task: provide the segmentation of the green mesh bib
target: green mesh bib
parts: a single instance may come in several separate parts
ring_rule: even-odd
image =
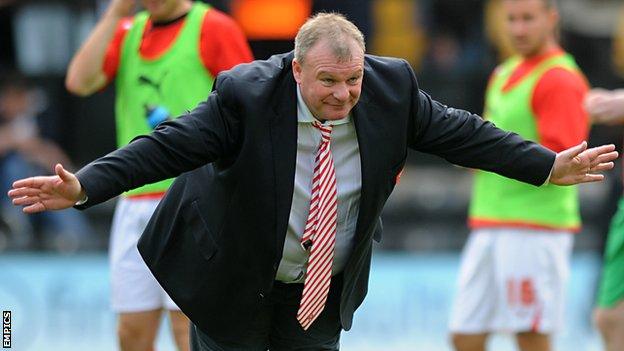
[[[119,69],[116,79],[116,127],[118,148],[126,145],[136,136],[150,133],[157,124],[165,120],[176,117],[193,108],[209,95],[214,79],[206,69],[202,62],[199,49],[201,30],[204,16],[210,7],[200,3],[195,3],[187,15],[175,40],[167,50],[157,58],[148,60],[140,57],[139,50],[144,30],[149,16],[147,12],[138,13],[134,19],[132,27],[127,34],[122,46]],[[173,180],[169,179],[128,191],[125,195],[136,195],[163,192],[169,187]]]
[[[562,187],[550,184],[537,187],[484,171],[476,171],[475,176],[472,201],[470,205],[469,214],[471,221],[486,221],[498,223],[519,223],[561,229],[575,229],[581,226],[577,188],[573,186]],[[522,60],[518,58],[512,58],[501,65],[492,80],[486,94],[486,104],[484,117],[495,124],[499,128],[517,133],[526,139],[538,142],[538,132],[536,124],[536,117],[532,111],[531,102],[532,95],[537,83],[547,70],[558,67],[575,72],[580,72],[573,58],[568,54],[555,56],[544,61],[508,91],[503,91],[503,87]]]

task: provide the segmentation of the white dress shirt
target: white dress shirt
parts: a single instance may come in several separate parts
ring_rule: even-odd
[[[300,242],[307,220],[310,206],[312,179],[316,153],[321,139],[320,131],[311,124],[315,120],[305,103],[297,86],[297,113],[298,125],[296,166],[293,197],[283,253],[276,276],[276,280],[289,283],[304,283],[308,257],[308,252],[303,249]],[[354,124],[350,115],[343,119],[324,122],[332,125],[331,141],[330,145],[335,167],[337,183],[337,209],[338,213],[335,252],[332,271],[332,276],[342,272],[352,249],[359,209],[361,184],[361,168],[359,148]]]

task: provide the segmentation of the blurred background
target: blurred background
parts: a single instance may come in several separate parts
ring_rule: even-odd
[[[109,3],[105,0],[0,0],[0,183],[6,191],[12,181],[31,168],[49,173],[54,163],[61,160],[73,170],[114,149],[113,85],[89,98],[72,97],[64,88],[64,77],[69,61]],[[471,171],[452,166],[440,159],[415,152],[410,155],[402,177],[384,211],[384,239],[376,247],[369,296],[357,314],[353,330],[343,336],[344,350],[448,350],[446,327],[460,252],[467,235],[466,216],[471,187]],[[311,14],[320,10],[341,12],[358,25],[366,36],[368,53],[405,58],[415,69],[421,88],[443,103],[481,113],[489,73],[511,50],[500,29],[503,24],[496,0],[226,0],[206,2],[232,15],[243,28],[257,59],[293,49],[293,38],[299,25]],[[13,311],[13,342],[16,350],[115,350],[114,316],[108,306],[109,287],[106,251],[115,199],[81,213],[74,210],[25,218],[2,197],[0,217],[0,308]],[[566,330],[557,337],[557,350],[600,350],[600,343],[590,318],[606,230],[621,192],[621,168],[618,164],[603,183],[580,186],[584,228],[575,241]],[[624,88],[624,4],[618,0],[560,0],[562,46],[573,55],[593,87]],[[590,144],[615,143],[621,150],[622,128],[594,126],[591,131]],[[494,339],[495,350],[514,350],[511,342],[503,337]],[[159,340],[159,350],[172,349],[168,340]],[[7,142],[18,138],[19,144]]]

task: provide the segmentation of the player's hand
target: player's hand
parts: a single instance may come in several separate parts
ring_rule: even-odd
[[[586,110],[591,116],[593,121],[606,124],[616,124],[624,122],[624,90],[618,90],[612,91],[598,88],[596,89],[592,89],[586,96],[584,100],[584,105]]]
[[[119,18],[131,16],[136,4],[136,0],[112,0],[109,5],[108,10],[111,14]]]
[[[557,154],[551,174],[550,183],[558,185],[570,185],[588,182],[600,181],[604,179],[604,175],[599,173],[613,168],[615,163],[611,162],[618,157],[618,153],[615,149],[615,145],[604,145],[597,147],[587,149],[587,142],[583,141],[582,143],[561,152]]]
[[[18,180],[13,183],[13,188],[8,193],[14,205],[25,206],[23,210],[26,213],[36,213],[48,210],[56,210],[68,208],[74,206],[76,202],[85,197],[85,194],[76,176],[63,168],[62,164],[56,164],[55,169],[56,176],[37,176]]]

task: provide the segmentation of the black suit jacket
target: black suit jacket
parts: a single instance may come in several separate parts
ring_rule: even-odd
[[[245,330],[262,300],[271,290],[282,253],[293,193],[297,143],[296,87],[291,66],[293,55],[289,53],[239,66],[220,75],[208,99],[186,115],[161,125],[150,135],[138,137],[128,146],[95,161],[76,174],[89,197],[88,207],[134,187],[195,169],[178,178],[160,205],[139,242],[140,252],[157,279],[173,299],[198,327],[213,337],[237,335]],[[362,92],[358,103],[352,111],[360,152],[362,177],[361,200],[353,250],[344,271],[344,283],[340,307],[342,328],[350,329],[354,312],[366,296],[373,237],[382,208],[395,185],[395,180],[405,161],[408,148],[438,155],[457,165],[484,169],[536,185],[543,183],[549,174],[555,154],[512,133],[505,132],[475,115],[439,104],[419,89],[414,73],[404,60],[366,55]]]

